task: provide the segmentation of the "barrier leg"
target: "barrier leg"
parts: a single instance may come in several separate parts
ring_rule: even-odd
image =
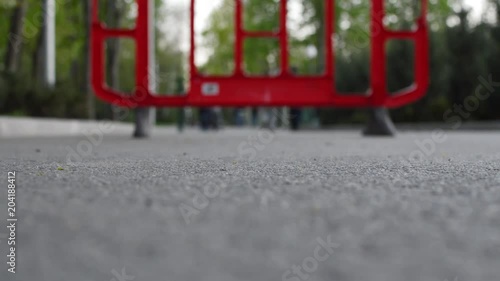
[[[155,124],[156,114],[156,110],[152,108],[146,108],[137,108],[135,111],[135,130],[133,134],[134,138],[147,138],[151,137],[154,124]]]
[[[381,107],[369,109],[369,117],[367,125],[364,131],[363,130],[363,135],[368,136],[396,136],[397,131],[394,125],[387,109],[388,108]]]
[[[157,89],[156,72],[157,74],[155,43],[156,45],[155,32],[155,0],[147,0],[148,14],[148,53],[148,74],[149,90],[155,92]],[[153,128],[156,123],[156,108],[142,108],[140,107],[135,110],[135,131],[133,136],[136,138],[147,138],[151,137]]]

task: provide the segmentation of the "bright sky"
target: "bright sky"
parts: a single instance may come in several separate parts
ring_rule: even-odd
[[[196,6],[197,17],[196,19],[198,23],[197,25],[203,24],[206,20],[210,14],[219,4],[222,0],[198,0]],[[473,14],[476,16],[480,16],[481,12],[483,11],[486,0],[464,0],[465,4],[473,9]],[[190,1],[188,0],[163,0],[167,3],[170,2],[171,4],[180,5],[188,5]]]
[[[212,11],[219,6],[222,0],[197,0],[195,10],[196,10],[195,25],[196,32],[200,34],[203,30]],[[479,20],[482,13],[484,11],[486,0],[463,0],[466,6],[472,8],[472,14],[474,19]],[[183,25],[187,25],[188,17],[188,8],[191,0],[162,0],[169,6],[183,7],[182,10],[185,11],[186,21]],[[187,50],[189,49],[188,26],[179,26],[180,31],[182,34],[182,49]],[[198,50],[202,53],[197,53],[197,59],[198,63],[202,63],[207,54],[202,51],[204,50]],[[200,36],[197,36],[198,46],[199,44]],[[292,15],[293,18],[294,11],[291,11]],[[301,16],[297,14],[296,16]]]
[[[482,12],[483,12],[486,1],[487,0],[464,0],[464,2],[465,4],[473,9],[473,15],[477,18],[479,18],[480,17]]]

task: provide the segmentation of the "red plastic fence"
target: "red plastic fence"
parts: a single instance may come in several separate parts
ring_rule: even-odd
[[[248,31],[243,28],[243,0],[235,0],[235,72],[229,76],[207,76],[200,73],[195,64],[195,53],[196,49],[194,25],[195,9],[195,0],[191,0],[190,17],[191,48],[189,61],[190,69],[189,89],[186,95],[178,96],[155,94],[151,92],[149,86],[154,74],[149,72],[150,66],[148,57],[149,43],[149,0],[136,0],[138,7],[138,14],[135,29],[110,29],[104,26],[98,17],[99,0],[93,0],[92,43],[92,82],[96,95],[107,102],[126,107],[148,106],[169,107],[198,106],[313,106],[336,107],[386,107],[391,108],[400,107],[416,101],[425,95],[429,82],[428,26],[426,21],[427,7],[427,0],[421,0],[421,14],[417,19],[415,31],[393,31],[385,28],[383,22],[385,15],[384,0],[371,0],[371,58],[370,65],[371,83],[369,91],[364,93],[338,93],[335,86],[334,43],[334,0],[325,0],[326,45],[325,50],[325,72],[317,76],[297,76],[292,74],[290,69],[287,24],[287,0],[280,0],[280,28],[278,32],[260,31]],[[119,92],[108,87],[105,82],[105,43],[107,39],[117,37],[132,38],[136,44],[136,88],[132,95]],[[276,38],[280,41],[281,62],[281,72],[278,76],[248,77],[243,70],[243,53],[244,39],[259,37]],[[411,40],[415,42],[415,80],[413,85],[396,93],[390,93],[387,88],[386,69],[386,47],[387,40]]]

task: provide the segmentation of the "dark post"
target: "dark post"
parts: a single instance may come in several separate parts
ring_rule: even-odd
[[[134,138],[149,138],[152,134],[152,132],[156,118],[156,110],[151,108],[142,107],[135,110],[135,125]]]
[[[177,120],[177,128],[179,132],[183,132],[185,128],[185,109],[186,108],[182,107],[178,109]],[[181,95],[185,92],[184,85],[184,81],[183,77],[179,76],[176,79],[176,89],[175,93],[179,95]]]
[[[363,135],[368,136],[396,136],[397,131],[393,123],[387,108],[381,107],[376,108],[370,108],[368,114],[369,113],[367,126],[363,132]]]

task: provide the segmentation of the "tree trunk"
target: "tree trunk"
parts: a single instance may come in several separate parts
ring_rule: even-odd
[[[46,27],[45,20],[41,20],[39,23],[41,28],[39,30],[35,48],[32,55],[32,76],[36,82],[40,84],[43,80],[44,62],[44,47],[46,38],[45,33]],[[42,0],[39,7],[41,10],[45,6],[45,2],[48,0]]]
[[[27,8],[27,4],[25,0],[18,0],[17,4],[11,17],[11,23],[8,41],[8,43],[5,61],[5,68],[7,72],[11,73],[15,73],[19,69],[19,65],[21,58],[21,51],[23,40],[24,40],[23,35],[24,19],[26,12]]]
[[[95,99],[92,91],[90,86],[91,84],[91,58],[90,54],[91,34],[91,19],[92,15],[91,11],[92,1],[83,1],[82,9],[83,8],[84,27],[86,34],[83,55],[84,77],[82,85],[82,91],[86,96],[87,113],[88,119],[92,120],[96,119]]]

